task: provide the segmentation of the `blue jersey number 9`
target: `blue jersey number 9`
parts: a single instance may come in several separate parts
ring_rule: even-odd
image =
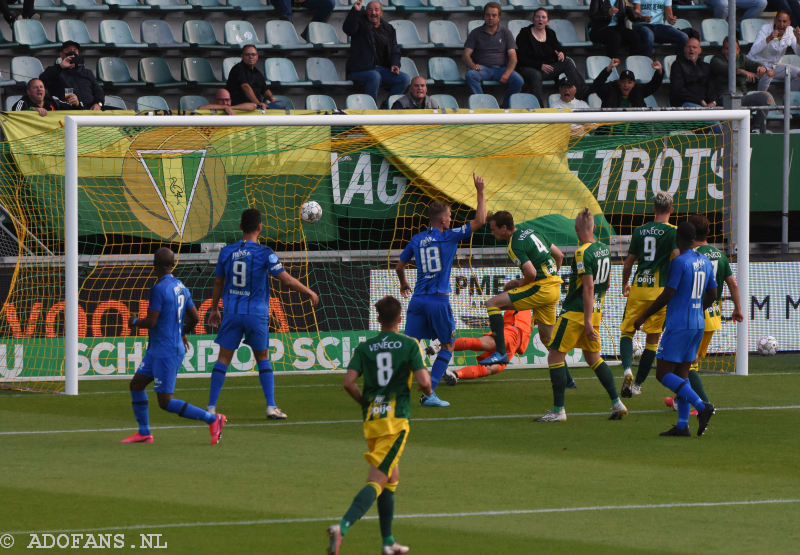
[[[232,282],[233,286],[240,288],[246,287],[247,283],[247,267],[245,262],[241,260],[235,260],[232,265],[232,271],[233,277]]]

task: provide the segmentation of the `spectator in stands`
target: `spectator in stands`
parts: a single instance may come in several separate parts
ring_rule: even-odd
[[[777,11],[773,23],[768,23],[761,27],[746,57],[774,71],[773,76],[766,73],[760,76],[757,89],[766,92],[773,79],[784,81],[786,69],[790,70],[791,90],[800,90],[800,68],[780,63],[781,58],[790,47],[795,54],[800,55],[800,28],[790,26],[790,14],[785,11]]]
[[[775,104],[772,95],[764,91],[747,92],[748,84],[755,84],[761,76],[773,72],[763,65],[749,59],[740,53],[738,42],[735,42],[736,60],[735,58],[736,69],[735,92],[744,95],[741,102],[742,106],[763,106]],[[729,38],[725,37],[722,46],[722,54],[718,54],[713,57],[710,63],[711,76],[714,82],[718,97],[729,90],[728,75],[729,55]],[[753,128],[762,133],[766,133],[766,118],[768,113],[767,109],[754,111]]]
[[[389,88],[390,95],[403,94],[410,81],[410,76],[400,71],[400,49],[397,42],[395,29],[382,19],[383,8],[379,1],[373,0],[367,4],[366,10],[362,11],[362,0],[356,0],[346,17],[342,27],[345,33],[352,38],[346,68],[347,78],[364,85],[366,94],[370,95],[377,102],[378,91],[381,86]]]
[[[78,101],[76,95],[71,95],[72,104],[63,101],[59,99],[54,98],[47,93],[43,82],[39,78],[35,78],[28,81],[26,88],[26,94],[12,106],[12,111],[35,110],[42,116],[46,116],[48,111],[59,110],[68,110],[77,109]]]
[[[217,90],[214,101],[215,102],[199,106],[197,109],[219,110],[224,111],[228,115],[235,115],[236,110],[247,111],[252,111],[258,109],[256,103],[252,102],[246,102],[235,105],[232,105],[231,96],[228,90],[224,88]]]
[[[491,1],[484,5],[483,13],[484,25],[478,27],[468,34],[463,54],[467,70],[465,75],[470,94],[482,94],[482,82],[495,80],[508,86],[500,106],[508,109],[511,95],[520,92],[523,84],[523,77],[514,70],[517,64],[517,55],[516,44],[513,36],[507,27],[500,25],[501,6],[497,2]]]
[[[562,74],[562,75],[558,82],[559,98],[551,102],[550,103],[550,108],[588,109],[590,107],[586,101],[576,98],[577,90],[575,83],[570,80],[567,76]]]
[[[735,0],[735,7],[739,10],[745,10],[739,19],[752,18],[757,18],[764,10],[767,4],[767,0]],[[728,19],[729,0],[706,0],[706,5],[712,8],[713,18]]]
[[[682,53],[678,55],[672,66],[670,78],[671,82],[670,102],[672,106],[681,107],[716,107],[717,93],[710,75],[710,66],[701,59],[700,55],[702,51],[699,39],[695,38],[689,38]]]
[[[675,44],[679,51],[684,47],[689,37],[688,34],[671,26],[678,20],[673,14],[672,5],[672,0],[649,0],[644,5],[641,0],[634,0],[634,29],[640,36],[643,55],[652,56],[654,42]]]
[[[13,29],[13,24],[16,19],[29,19],[33,17],[34,13],[34,0],[23,0],[22,13],[15,16],[11,13],[8,0],[0,0],[0,12],[11,28]],[[12,0],[11,3],[15,3],[19,0]]]
[[[784,11],[790,14],[791,24],[795,27],[800,27],[800,0],[767,0],[767,9],[771,11]]]
[[[566,75],[569,81],[576,85],[578,90],[583,90],[584,81],[572,60],[566,56],[560,43],[554,31],[547,26],[549,19],[548,12],[543,8],[539,8],[534,11],[532,24],[520,30],[516,38],[517,54],[518,58],[517,67],[519,74],[523,77],[529,91],[537,97],[541,106],[545,106],[542,88],[544,79],[552,79],[562,73]]]
[[[607,67],[600,72],[592,84],[592,88],[602,100],[602,107],[646,107],[645,98],[656,93],[663,80],[663,68],[661,62],[655,61],[651,64],[654,72],[650,81],[645,84],[638,84],[633,72],[629,70],[622,71],[617,81],[606,82],[614,67],[620,66],[619,58],[614,58]]]
[[[437,101],[427,94],[427,83],[425,78],[420,76],[415,76],[411,81],[408,92],[400,98],[394,102],[390,109],[440,109]]]
[[[589,11],[589,38],[592,42],[605,44],[607,57],[614,58],[622,56],[622,49],[623,43],[630,54],[641,54],[641,45],[639,34],[626,26],[627,17],[624,7],[624,0],[591,0]]]
[[[257,49],[253,44],[243,46],[241,53],[242,61],[233,66],[229,73],[225,89],[230,93],[231,103],[235,105],[251,102],[255,104],[256,109],[285,109],[285,104],[281,101],[276,100],[272,92],[267,86],[265,76],[256,66],[259,57]]]
[[[295,0],[305,7],[311,14],[311,21],[318,22],[327,22],[335,6],[335,0]],[[292,6],[292,0],[270,0],[270,2],[275,8],[281,18],[289,21],[293,21]],[[308,28],[307,26],[301,34],[304,39],[308,40]]]
[[[59,53],[59,57],[54,65],[47,67],[39,77],[51,95],[73,105],[72,99],[67,97],[65,89],[72,89],[72,94],[77,95],[78,109],[84,109],[101,110],[105,97],[104,91],[97,81],[92,71],[85,67],[83,58],[80,54],[80,45],[76,42],[68,40],[62,44]]]

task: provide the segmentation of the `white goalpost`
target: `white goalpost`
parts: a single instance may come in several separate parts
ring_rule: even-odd
[[[563,124],[685,122],[707,122],[728,121],[734,123],[732,133],[735,146],[731,162],[733,168],[730,211],[731,217],[731,242],[736,251],[737,277],[741,299],[745,304],[750,297],[748,275],[749,258],[750,164],[750,112],[746,110],[673,110],[669,111],[593,112],[566,112],[418,114],[401,113],[380,115],[176,116],[69,116],[65,118],[64,230],[65,248],[64,370],[66,395],[78,395],[79,351],[79,177],[79,129],[86,127],[259,127],[264,126],[279,127],[316,126],[339,127],[402,125]],[[748,375],[748,316],[736,327],[736,375]]]

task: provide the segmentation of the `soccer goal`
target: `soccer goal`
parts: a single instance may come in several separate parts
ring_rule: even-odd
[[[652,193],[667,190],[675,197],[674,224],[694,213],[704,213],[712,223],[710,242],[722,249],[735,265],[742,299],[748,299],[749,111],[671,111],[667,112],[629,112],[244,116],[68,116],[62,138],[58,134],[11,148],[23,179],[33,185],[23,203],[1,197],[6,208],[16,203],[20,252],[0,328],[7,339],[0,347],[0,387],[38,388],[44,382],[73,395],[78,392],[78,377],[131,376],[145,352],[146,335],[131,335],[127,317],[146,314],[147,289],[153,284],[152,253],[165,244],[179,253],[175,275],[188,285],[201,315],[180,374],[207,375],[217,356],[213,330],[205,324],[218,248],[239,238],[238,219],[243,208],[258,207],[266,215],[263,241],[275,248],[288,271],[321,293],[319,308],[274,284],[270,307],[271,355],[276,371],[341,371],[358,341],[378,327],[371,307],[380,296],[399,293],[392,266],[409,237],[426,226],[425,206],[434,198],[452,204],[454,225],[470,220],[475,210],[472,172],[484,176],[489,210],[510,210],[518,221],[531,221],[569,256],[577,244],[571,220],[587,205],[595,216],[598,238],[610,245],[618,263],[626,254],[630,231],[651,217]],[[478,335],[487,329],[484,301],[519,273],[488,232],[482,231],[461,249],[452,276],[452,300],[459,334]],[[709,347],[716,369],[747,374],[747,321],[737,325],[726,322]],[[603,355],[616,356],[622,315],[621,264],[615,264],[604,310]],[[542,365],[547,354],[535,333],[528,351],[516,364]],[[228,374],[253,372],[254,367],[249,347],[241,346]],[[322,220],[312,224],[300,221],[300,205],[311,199],[323,206]],[[49,248],[50,253],[24,251],[26,232]],[[731,304],[725,301],[722,315],[730,316]]]

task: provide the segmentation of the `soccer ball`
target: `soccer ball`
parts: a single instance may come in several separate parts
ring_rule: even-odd
[[[633,350],[633,358],[637,358],[641,357],[642,354],[644,349],[642,344],[637,338],[633,338],[632,342]]]
[[[758,339],[756,345],[756,349],[759,354],[766,356],[771,356],[777,354],[778,345],[777,341],[774,337],[769,335],[765,335]]]
[[[303,222],[311,224],[319,221],[322,216],[322,208],[318,202],[314,201],[307,201],[301,206],[300,213],[300,217]]]

